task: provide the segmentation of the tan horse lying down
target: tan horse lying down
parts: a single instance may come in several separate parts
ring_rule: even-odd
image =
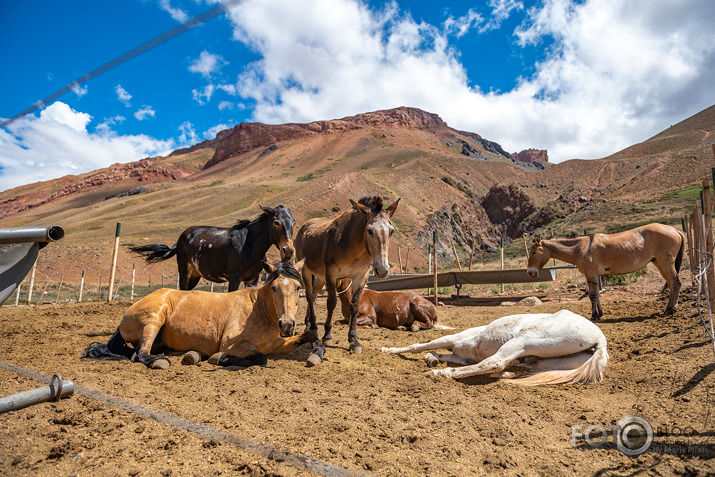
[[[228,293],[160,289],[141,299],[127,310],[117,330],[106,344],[94,344],[85,349],[83,357],[113,359],[127,358],[154,368],[166,368],[169,362],[161,355],[152,354],[153,349],[165,347],[175,351],[197,351],[203,359],[211,356],[210,362],[223,366],[248,366],[265,364],[267,353],[290,353],[302,344],[317,340],[316,332],[309,330],[298,336],[293,336],[299,300],[298,291],[302,283],[301,274],[304,261],[294,265],[289,262],[279,262],[274,265],[264,262],[264,269],[269,275],[264,285],[259,288],[248,288]]]
[[[502,379],[513,379],[515,373],[503,372],[509,366],[518,364],[529,376],[511,382],[528,385],[580,383],[601,382],[608,359],[606,338],[597,326],[585,318],[565,309],[553,314],[525,314],[502,317],[485,326],[475,327],[456,334],[445,336],[424,344],[416,344],[401,348],[380,348],[383,352],[391,354],[413,353],[441,349],[452,350],[453,354],[428,353],[424,358],[431,367],[441,361],[464,366],[457,368],[453,367],[430,371],[436,375],[456,379],[479,375],[495,375]]]
[[[599,295],[599,276],[632,273],[644,267],[652,261],[667,283],[670,290],[670,296],[664,315],[672,315],[676,310],[681,284],[678,276],[682,263],[685,246],[685,235],[671,226],[653,223],[615,234],[598,234],[570,239],[568,238],[547,240],[535,239],[528,257],[527,273],[532,277],[536,277],[539,270],[552,258],[576,265],[579,271],[585,275],[592,305],[592,320],[598,320],[603,315]]]
[[[451,329],[438,323],[437,310],[433,303],[418,294],[393,291],[380,292],[364,288],[360,299],[356,326],[365,328],[382,327],[394,330],[399,329],[408,329],[415,331],[435,328],[440,329]],[[351,292],[346,279],[337,287],[341,304],[341,310],[344,318],[349,321],[350,315]]]

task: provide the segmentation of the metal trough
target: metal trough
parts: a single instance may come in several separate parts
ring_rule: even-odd
[[[34,405],[52,400],[59,401],[60,398],[71,396],[74,392],[74,383],[69,380],[63,381],[59,374],[55,374],[52,378],[49,385],[32,390],[18,393],[6,397],[0,398],[0,414],[10,411],[22,409]]]
[[[39,250],[45,247],[48,243],[60,240],[66,235],[62,226],[55,225],[48,227],[32,227],[0,228],[0,304],[6,300],[31,269],[37,258]]]

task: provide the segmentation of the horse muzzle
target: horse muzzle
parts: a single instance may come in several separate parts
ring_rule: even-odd
[[[295,251],[291,240],[291,242],[287,243],[283,245],[279,248],[281,259],[281,261],[289,261],[293,255]]]
[[[282,337],[290,337],[294,335],[296,325],[294,320],[287,320],[280,319],[278,323],[280,335]]]
[[[388,276],[389,272],[389,267],[386,267],[382,265],[377,265],[373,267],[373,269],[374,273],[377,278],[385,278]]]
[[[527,271],[527,273],[530,278],[534,278],[538,277],[539,274],[537,269],[535,268],[528,268]]]

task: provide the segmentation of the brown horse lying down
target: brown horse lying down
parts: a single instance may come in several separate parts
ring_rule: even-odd
[[[414,331],[436,328],[441,329],[452,329],[441,325],[437,321],[437,312],[433,303],[418,294],[393,291],[380,292],[364,288],[359,302],[356,326],[368,328],[378,326],[395,330],[405,328]],[[349,290],[349,280],[341,280],[337,287],[341,304],[341,311],[347,321],[350,317],[351,290]]]
[[[161,355],[152,354],[152,350],[162,346],[175,351],[197,351],[202,358],[211,357],[208,361],[223,366],[248,366],[265,364],[267,353],[290,353],[303,343],[311,343],[318,339],[315,331],[307,331],[298,336],[293,336],[299,299],[298,291],[302,283],[301,276],[304,260],[294,266],[289,262],[279,262],[274,265],[264,262],[263,266],[269,277],[261,288],[248,288],[228,293],[160,289],[141,299],[127,310],[118,329],[106,344],[94,344],[85,349],[82,357],[113,359],[127,358],[153,368],[168,368],[168,360]]]

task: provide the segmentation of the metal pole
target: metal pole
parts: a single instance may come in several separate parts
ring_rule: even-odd
[[[19,302],[20,291],[21,287],[21,282],[19,282],[17,287],[16,294],[15,306],[18,306]]]
[[[52,400],[59,401],[60,398],[71,396],[74,392],[74,383],[69,380],[63,381],[59,374],[55,374],[50,382],[49,386],[44,386],[36,389],[15,394],[6,397],[0,398],[0,414],[10,411],[22,409],[34,404],[45,402]]]
[[[112,297],[113,291],[114,281],[116,270],[116,265],[118,252],[121,223],[117,222],[116,229],[114,245],[112,263],[109,282],[109,288],[108,292],[107,301],[108,302],[112,301]]]

